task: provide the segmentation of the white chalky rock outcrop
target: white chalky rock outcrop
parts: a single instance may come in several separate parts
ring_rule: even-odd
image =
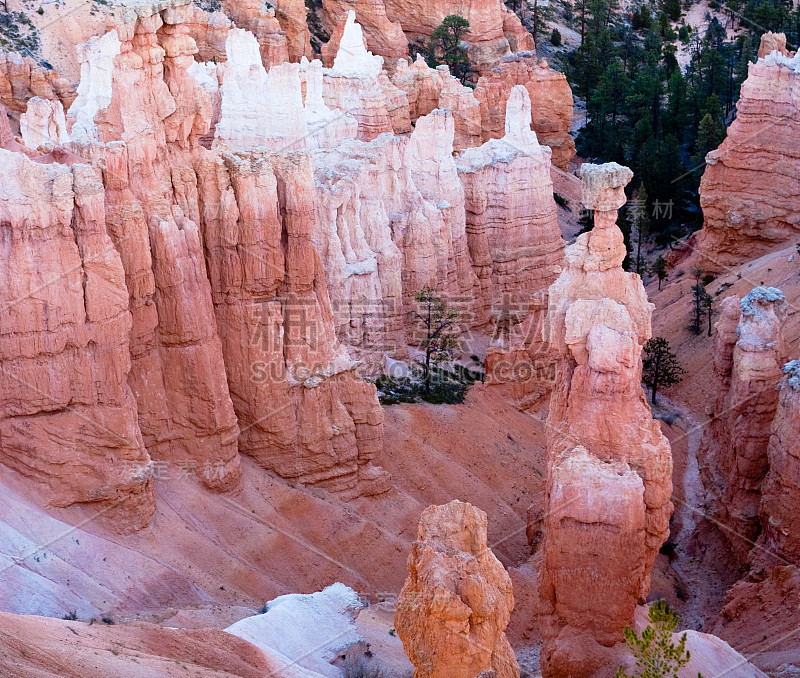
[[[112,90],[114,59],[120,54],[121,44],[116,30],[112,30],[100,37],[93,37],[86,43],[77,46],[78,59],[81,64],[81,72],[80,83],[77,90],[77,97],[69,108],[67,124],[72,140],[85,144],[100,140],[99,133],[95,123],[96,114],[110,105],[112,98]]]
[[[324,101],[323,92],[323,66],[320,60],[309,61],[301,61],[301,66],[304,70],[306,87],[304,111],[308,134],[307,141],[309,148],[313,149],[322,147],[333,148],[342,140],[346,138],[356,138],[358,130],[358,122],[353,116],[346,112],[329,108]]]
[[[48,100],[37,97],[29,99],[26,113],[20,116],[20,134],[26,147],[35,151],[41,146],[62,145],[69,141],[63,107],[59,100]]]
[[[268,74],[262,65],[258,42],[252,34],[242,29],[231,29],[226,40],[226,59],[222,87],[221,117],[216,129],[215,147],[235,151],[245,151],[261,146],[277,152],[301,151],[306,148],[306,132],[299,64],[285,63],[272,67]]]

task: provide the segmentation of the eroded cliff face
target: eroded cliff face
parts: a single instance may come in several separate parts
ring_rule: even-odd
[[[744,298],[728,297],[723,302],[714,340],[714,368],[717,398],[710,410],[711,422],[705,430],[698,454],[701,464],[701,474],[707,495],[706,509],[715,524],[721,524],[720,533],[728,543],[735,565],[743,566],[760,531],[759,508],[761,501],[761,486],[769,467],[768,449],[771,438],[771,429],[779,401],[778,385],[786,358],[787,345],[782,331],[787,306],[783,294],[775,288],[757,287]],[[774,481],[781,477],[779,470]]]
[[[486,359],[487,383],[513,383],[515,399],[525,404],[546,392],[552,385],[551,373],[556,360],[542,340],[541,329],[547,309],[547,289],[560,273],[564,262],[564,244],[558,224],[550,171],[551,148],[540,145],[530,125],[530,99],[526,89],[519,84],[512,89],[506,108],[505,136],[499,140],[492,139],[478,148],[466,150],[458,159],[459,175],[465,187],[467,211],[467,235],[472,263],[482,297],[489,305],[480,311],[492,315],[494,334]]]
[[[702,265],[707,270],[718,271],[759,256],[775,245],[796,237],[800,228],[800,214],[796,199],[800,169],[800,148],[786,140],[796,138],[800,127],[800,58],[786,55],[784,36],[783,51],[771,51],[750,65],[748,78],[742,85],[736,118],[729,128],[726,139],[718,149],[709,153],[700,187],[700,200],[705,222],[698,238],[697,247]],[[781,49],[773,34],[766,34],[762,39],[762,52]]]
[[[104,189],[98,173],[86,165],[37,164],[21,153],[0,150],[0,177],[3,189],[0,199],[0,226],[4,243],[0,295],[3,300],[0,380],[3,396],[0,405],[0,436],[2,440],[2,463],[39,482],[46,489],[45,500],[58,507],[77,502],[95,503],[125,531],[146,525],[155,510],[152,482],[148,470],[152,467],[137,422],[136,402],[128,382],[131,366],[129,342],[131,323],[123,266],[105,227]]]
[[[340,48],[342,37],[350,12],[354,10],[363,29],[367,48],[375,54],[383,57],[388,68],[393,71],[399,59],[408,58],[408,40],[399,21],[390,19],[387,14],[387,9],[383,0],[368,0],[357,3],[344,2],[340,0],[325,0],[322,4],[322,19],[331,37],[329,41],[321,46],[321,54],[325,66],[331,67]]]
[[[582,202],[585,208],[594,210],[595,227],[566,249],[567,266],[550,289],[546,333],[559,359],[548,419],[547,493],[541,563],[542,633],[542,668],[544,676],[589,676],[614,661],[624,626],[631,623],[637,603],[643,602],[649,590],[650,570],[669,529],[672,462],[670,446],[651,414],[641,386],[641,349],[650,335],[651,305],[639,277],[622,269],[625,252],[622,234],[615,222],[618,208],[625,203],[624,187],[633,176],[629,169],[613,164],[582,166]]]
[[[6,170],[19,173],[17,184],[4,183],[9,229],[31,228],[44,247],[23,238],[20,251],[9,251],[9,269],[16,271],[3,298],[23,296],[13,287],[30,286],[43,251],[66,269],[64,288],[51,303],[82,315],[55,321],[46,305],[9,318],[8,336],[41,333],[49,366],[16,339],[8,345],[5,361],[28,371],[47,404],[29,396],[27,404],[9,402],[5,449],[20,449],[8,464],[48,485],[54,504],[124,500],[133,527],[141,527],[153,515],[152,462],[176,466],[217,491],[236,491],[241,485],[240,451],[253,456],[262,466],[302,482],[340,492],[346,497],[387,490],[387,475],[369,460],[382,449],[382,413],[374,389],[355,374],[353,363],[337,340],[325,275],[313,245],[315,187],[306,144],[292,144],[305,134],[299,65],[279,65],[263,88],[277,92],[295,92],[298,119],[237,122],[230,104],[248,102],[237,88],[236,71],[254,49],[260,67],[260,45],[252,35],[242,48],[242,30],[227,27],[226,60],[219,73],[203,66],[201,75],[230,76],[218,99],[219,116],[214,152],[200,142],[207,141],[214,110],[209,82],[194,77],[199,71],[193,56],[199,51],[189,32],[198,24],[194,7],[169,1],[134,13],[124,5],[116,9],[115,29],[81,49],[82,82],[68,117],[70,162],[87,162],[73,166],[32,164],[22,153],[9,153],[13,160]],[[63,144],[56,100],[30,100],[25,129]],[[17,223],[23,213],[18,205],[33,202],[48,230]],[[74,414],[81,405],[84,420],[104,422],[99,434],[86,431]],[[90,292],[100,285],[109,297],[92,303]],[[59,425],[50,425],[42,414],[53,411]],[[92,257],[95,249],[106,249],[99,264]],[[91,383],[108,383],[107,391],[88,388]]]
[[[535,52],[521,52],[501,58],[499,63],[479,79],[474,95],[480,103],[483,140],[502,137],[504,133],[505,109],[510,92],[516,85],[523,85],[528,92],[531,102],[532,126],[537,135],[539,142],[552,148],[552,163],[565,171],[576,152],[574,140],[569,133],[573,114],[573,102],[571,89],[564,74],[550,69],[545,60],[537,61]]]
[[[550,152],[530,129],[530,103],[522,88],[513,98],[505,141],[492,141],[456,162],[453,147],[478,145],[481,137],[478,100],[444,70],[401,64],[392,83],[380,57],[367,51],[360,26],[350,12],[342,28],[341,46],[330,69],[289,50],[291,38],[269,10],[240,3],[231,11],[256,34],[238,27],[221,12],[209,13],[178,0],[114,6],[107,33],[78,47],[82,79],[72,102],[32,66],[9,61],[9,100],[22,115],[19,142],[5,119],[0,142],[23,160],[31,155],[51,173],[90,165],[97,176],[102,213],[94,219],[120,259],[128,329],[119,332],[119,350],[128,356],[119,379],[136,414],[127,439],[140,438],[139,452],[114,452],[145,488],[157,465],[174,465],[216,491],[235,492],[241,487],[241,452],[277,474],[352,497],[388,490],[388,475],[371,462],[382,448],[382,414],[374,387],[360,379],[355,367],[379,372],[388,357],[408,358],[412,295],[430,285],[461,313],[461,328],[516,330],[527,312],[497,321],[504,302],[523,303],[553,280],[562,257],[549,175]],[[94,500],[79,481],[66,480],[63,488],[52,488],[60,504]],[[137,524],[144,524],[152,510],[152,497],[142,502]],[[13,201],[34,190],[29,182],[3,197]],[[124,493],[146,495],[149,490],[125,487]],[[68,336],[67,345],[94,346]],[[53,474],[46,470],[35,476],[46,483]],[[62,213],[62,227],[75,221]]]
[[[417,538],[408,557],[409,574],[397,602],[395,625],[405,650],[415,667],[414,678],[473,678],[480,675],[492,675],[498,678],[519,678],[520,673],[514,653],[505,635],[514,601],[511,579],[487,545],[487,518],[484,512],[470,504],[455,500],[446,505],[429,507],[422,513]]]
[[[529,123],[529,102],[525,88],[519,88],[509,108],[509,132],[503,140],[492,140],[453,159],[456,118],[447,110],[436,109],[418,119],[410,138],[383,134],[369,142],[348,140],[327,151],[314,153],[317,223],[314,242],[322,258],[332,300],[337,311],[337,334],[353,355],[372,372],[383,364],[384,354],[394,358],[406,357],[410,337],[409,313],[414,307],[413,295],[428,285],[435,288],[460,315],[461,327],[489,329],[497,334],[496,349],[505,357],[512,331],[520,335],[512,349],[539,354],[540,338],[516,329],[530,314],[535,316],[527,326],[540,326],[546,303],[546,288],[558,276],[564,255],[550,178],[550,149],[539,145]],[[536,391],[545,382],[524,371],[505,370],[509,373],[496,381],[517,381]]]
[[[767,449],[769,471],[761,488],[761,502],[759,511],[762,525],[762,540],[768,550],[775,552],[789,560],[796,561],[800,556],[800,520],[796,508],[800,495],[800,399],[800,361],[794,360],[783,365],[784,376],[780,384],[778,402],[771,428],[771,433]]]
[[[534,48],[533,38],[522,25],[518,17],[498,0],[462,3],[458,8],[446,0],[421,5],[415,0],[386,0],[385,4],[388,17],[400,22],[410,41],[427,44],[433,30],[438,27],[446,16],[456,13],[468,20],[470,29],[463,39],[467,46],[468,57],[473,68],[481,74],[491,69],[501,57],[508,55],[512,51],[530,50]]]
[[[0,53],[0,103],[11,113],[20,114],[26,112],[28,100],[35,96],[43,99],[52,100],[58,99],[67,108],[76,97],[74,84],[67,79],[59,76],[55,71],[43,68],[28,56],[23,57],[16,53]]]
[[[427,115],[436,108],[449,109],[453,115],[455,124],[454,149],[459,150],[481,144],[481,123],[479,103],[470,89],[464,86],[450,74],[447,66],[439,66],[435,69],[430,69],[420,54],[410,67],[405,59],[399,61],[392,83],[406,94],[410,119],[413,123],[421,116]]]
[[[422,5],[416,0],[363,0],[357,3],[344,3],[339,0],[323,0],[322,19],[332,40],[321,48],[325,65],[330,65],[339,48],[343,21],[348,10],[354,10],[363,26],[368,49],[377,55],[385,57],[390,71],[394,70],[399,59],[408,58],[408,42],[427,46],[432,32],[450,14],[458,14],[469,21],[470,29],[463,39],[467,46],[468,57],[473,68],[479,73],[488,72],[500,58],[514,52],[534,49],[534,41],[517,16],[498,0],[464,3],[457,7],[446,1]]]

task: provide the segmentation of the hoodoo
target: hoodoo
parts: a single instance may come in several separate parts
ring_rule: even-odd
[[[542,619],[542,667],[544,676],[592,677],[597,669],[611,664],[622,640],[623,627],[632,623],[635,609],[648,595],[652,566],[669,529],[672,462],[670,446],[650,412],[641,385],[641,347],[650,337],[653,305],[648,302],[640,277],[621,268],[626,253],[622,233],[616,224],[617,210],[626,202],[624,188],[633,175],[628,168],[613,164],[581,166],[582,206],[594,211],[594,228],[566,249],[566,268],[550,288],[546,332],[559,358],[548,418],[547,480],[541,577]]]
[[[713,523],[721,526],[720,533],[728,542],[736,563],[742,566],[760,530],[759,517],[760,489],[768,468],[768,447],[771,437],[771,428],[779,400],[778,386],[787,356],[787,347],[783,332],[787,306],[783,293],[775,288],[757,287],[742,299],[732,295],[723,301],[720,320],[716,324],[714,348],[714,369],[717,400],[710,409],[711,422],[704,432],[699,452],[701,472],[707,495],[706,506]]]
[[[514,603],[511,579],[487,545],[487,517],[484,512],[468,503],[455,500],[446,505],[429,507],[423,512],[419,525],[418,534],[408,558],[409,575],[399,596],[395,616],[395,625],[408,655],[415,667],[414,678],[474,678],[481,675],[490,675],[499,678],[519,678],[520,673],[514,653],[504,634]]]

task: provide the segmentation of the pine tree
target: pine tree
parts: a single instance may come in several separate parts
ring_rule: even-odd
[[[702,307],[707,316],[708,327],[707,332],[709,337],[712,336],[712,319],[715,312],[713,305],[713,297],[704,290],[704,293],[701,300]]]
[[[706,113],[701,120],[698,129],[698,134],[695,146],[696,150],[692,160],[696,167],[702,167],[705,163],[705,157],[711,151],[719,147],[725,137],[725,130],[723,126],[713,118],[710,113]]]
[[[676,645],[673,639],[673,633],[677,627],[680,619],[663,599],[650,605],[648,614],[650,622],[640,635],[628,626],[624,631],[625,641],[635,660],[639,678],[677,678],[679,669],[690,661],[690,653],[685,649],[687,637],[685,632]],[[615,678],[634,678],[619,667]],[[699,673],[697,678],[702,678]]]
[[[693,334],[700,334],[701,330],[701,325],[703,296],[705,293],[705,289],[701,282],[703,271],[695,266],[692,271],[695,282],[692,288],[692,301],[693,313],[692,320],[688,328]]]
[[[637,241],[636,264],[636,273],[641,275],[643,266],[642,251],[642,246],[644,238],[649,234],[649,228],[650,222],[647,210],[648,199],[648,195],[643,185],[639,190],[637,195],[637,199],[639,206],[634,216],[634,223],[636,227]]]
[[[444,303],[432,287],[425,287],[413,296],[419,305],[419,311],[413,311],[412,315],[418,322],[422,331],[418,344],[418,348],[425,353],[424,361],[418,362],[423,369],[424,394],[429,396],[431,388],[432,366],[451,358],[458,347],[458,341],[456,331],[457,327],[458,313],[454,310],[446,308]]]
[[[682,375],[686,373],[671,350],[668,341],[660,336],[648,340],[644,347],[643,371],[642,376],[643,380],[651,389],[651,401],[655,406],[658,389],[661,386],[668,387],[682,381]]]
[[[449,66],[451,74],[460,79],[462,83],[470,69],[469,59],[465,50],[461,45],[462,36],[467,33],[470,26],[468,21],[459,15],[448,15],[436,29],[432,32],[430,40],[430,56],[433,61],[440,60]]]
[[[547,22],[552,18],[553,7],[548,0],[528,0],[532,10],[532,21],[531,32],[534,38],[535,44],[539,45],[539,40],[540,36],[546,34],[547,30]]]
[[[734,70],[734,80],[737,86],[741,85],[747,77],[749,72],[749,64],[753,62],[755,56],[751,37],[748,34],[743,38],[740,51],[740,55]]]
[[[653,273],[658,277],[658,289],[661,290],[662,282],[668,278],[668,262],[663,256],[659,255],[655,261],[652,268]]]

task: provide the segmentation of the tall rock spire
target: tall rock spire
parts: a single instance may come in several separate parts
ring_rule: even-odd
[[[544,332],[560,359],[548,417],[547,502],[541,578],[543,654],[543,676],[589,676],[614,660],[624,627],[632,622],[636,605],[647,597],[652,566],[669,528],[672,461],[669,444],[652,417],[641,384],[641,347],[650,338],[652,309],[639,276],[622,270],[625,248],[622,234],[616,223],[617,211],[625,202],[624,186],[633,178],[630,169],[613,163],[582,166],[582,206],[594,211],[594,228],[566,249],[567,266],[549,290],[549,310]]]

